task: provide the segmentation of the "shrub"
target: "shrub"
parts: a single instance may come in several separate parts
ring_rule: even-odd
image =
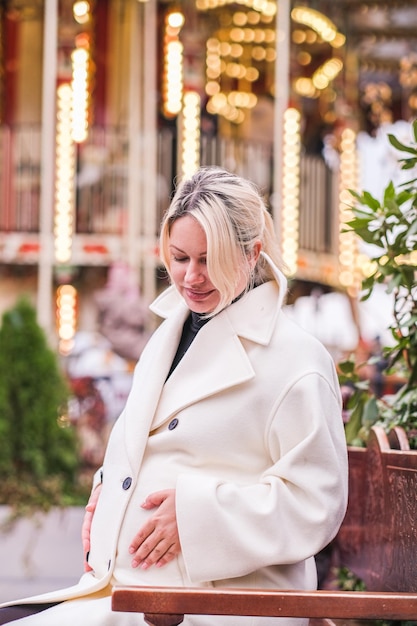
[[[65,418],[65,411],[69,396],[69,389],[57,356],[49,346],[43,331],[37,323],[35,310],[26,299],[22,297],[12,309],[4,313],[0,330],[0,503],[10,504],[16,515],[35,509],[47,510],[53,505],[65,504],[75,498],[79,490],[77,486],[77,472],[79,465],[78,448],[76,434]]]

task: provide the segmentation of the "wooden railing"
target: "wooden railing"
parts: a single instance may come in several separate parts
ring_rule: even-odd
[[[75,227],[75,234],[123,235],[127,227],[128,186],[127,182],[129,138],[126,127],[92,127],[86,142],[77,148]],[[0,233],[35,233],[39,232],[40,198],[41,127],[37,125],[8,127],[3,125],[0,130]],[[335,176],[319,156],[302,155],[301,160],[300,183],[300,247],[315,253],[337,253],[338,212]],[[257,183],[268,200],[273,192],[273,143],[257,142],[202,134],[200,159],[202,165],[220,165],[233,170]],[[174,128],[169,127],[158,130],[157,155],[157,215],[155,229],[169,203],[176,174],[176,141]]]

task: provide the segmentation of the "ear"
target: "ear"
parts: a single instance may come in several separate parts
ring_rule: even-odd
[[[257,262],[262,248],[262,244],[260,240],[257,240],[254,245],[252,251],[249,261],[253,270]]]

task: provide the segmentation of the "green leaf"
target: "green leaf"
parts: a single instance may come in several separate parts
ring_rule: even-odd
[[[388,203],[387,202],[395,197],[395,189],[394,185],[392,181],[390,181],[384,192],[384,203]]]
[[[355,362],[352,360],[349,360],[338,363],[338,366],[341,372],[346,375],[353,374],[355,369]]]
[[[350,446],[357,436],[359,431],[362,427],[362,416],[365,399],[362,395],[358,400],[351,413],[348,421],[345,427],[345,433],[347,444]]]
[[[356,190],[352,189],[348,189],[348,192],[355,198],[360,201],[361,201],[362,195],[357,192]]]
[[[417,163],[417,158],[410,158],[408,159],[400,159],[401,167],[404,170],[413,169]]]
[[[392,274],[392,269],[389,264],[385,264],[383,265],[379,264],[378,267],[380,275],[380,276],[378,276],[378,282],[380,282],[379,278],[381,276],[383,280],[384,280],[389,276]]]
[[[385,282],[386,278],[385,274],[381,271],[379,271],[381,272],[377,275],[376,280],[377,283],[381,284]]]
[[[369,221],[375,220],[375,216],[374,212],[366,207],[353,207],[351,210],[353,214],[356,218],[366,219]]]
[[[362,200],[363,204],[365,204],[371,208],[375,211],[380,208],[381,205],[378,199],[373,196],[370,192],[366,191],[363,192]]]
[[[371,397],[364,405],[362,417],[362,424],[368,428],[370,428],[378,420],[379,414],[376,397]]]
[[[363,279],[362,284],[362,289],[365,290],[372,290],[374,286],[375,282],[376,273],[374,272],[373,274]]]
[[[415,143],[416,141],[417,143],[417,119],[415,119],[412,124],[412,129]]]
[[[399,206],[400,206],[412,198],[414,194],[407,190],[403,190],[398,193],[396,199]]]
[[[415,155],[417,155],[417,151],[416,149],[406,145],[399,141],[394,135],[390,134],[388,134],[388,139],[392,146],[399,150],[403,152],[406,152]]]
[[[390,368],[391,368],[403,359],[403,351],[402,349],[394,350],[394,349],[390,351]]]
[[[380,235],[378,231],[373,231],[375,232],[370,231],[365,227],[358,228],[353,229],[359,238],[360,237],[364,242],[368,243],[373,244],[380,248],[385,248],[384,242],[381,239]]]
[[[412,289],[415,284],[414,273],[415,275],[415,269],[413,266],[405,265],[405,264],[400,266],[400,272],[403,280],[403,284],[410,290]]]
[[[417,359],[414,363],[407,385],[408,388],[414,388],[417,382]]]
[[[395,239],[390,246],[390,250],[393,252],[394,258],[402,254],[407,254],[408,250],[405,239],[405,233],[399,233]],[[390,264],[397,266],[397,262],[394,261]]]
[[[372,217],[363,217],[365,218],[356,217],[351,220],[350,220],[345,223],[346,225],[351,227],[354,231],[356,231],[360,229],[368,229],[369,224],[374,220],[374,219],[373,215]]]

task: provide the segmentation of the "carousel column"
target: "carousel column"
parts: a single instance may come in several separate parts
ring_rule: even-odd
[[[54,200],[55,146],[55,124],[51,122],[55,117],[57,54],[57,40],[58,0],[45,0],[44,7],[43,66],[42,103],[41,178],[39,235],[40,247],[38,270],[37,313],[38,321],[48,335],[52,336],[52,307],[53,255],[53,235],[52,231]]]
[[[126,235],[127,247],[127,260],[131,268],[139,274],[141,290],[147,302],[153,300],[155,293],[155,263],[154,256],[157,202],[157,186],[156,182],[157,170],[156,78],[156,0],[145,2],[132,1],[130,6],[131,14],[129,121],[128,199],[128,223]]]
[[[140,99],[140,87],[138,77],[140,69],[140,36],[138,20],[138,0],[130,0],[129,10],[130,42],[128,112],[128,156],[127,223],[127,228],[125,232],[127,261],[130,268],[136,273],[138,268],[138,239],[141,207],[140,198],[140,187],[141,167],[139,143],[140,129],[139,121]]]
[[[291,0],[279,0],[278,5],[276,21],[276,51],[275,74],[274,140],[273,147],[273,213],[275,226],[279,242],[282,238],[281,233],[281,221],[283,198],[283,149],[284,127],[284,115],[289,103],[289,95],[290,61],[289,57],[290,47],[290,22]]]
[[[142,69],[141,114],[141,155],[143,176],[141,180],[142,230],[143,244],[141,248],[142,256],[142,290],[147,302],[152,301],[156,295],[155,276],[155,244],[157,225],[158,203],[157,192],[158,188],[157,155],[157,138],[158,134],[157,125],[157,47],[156,43],[157,21],[157,0],[149,0],[139,4],[141,32],[143,44],[141,49]]]

